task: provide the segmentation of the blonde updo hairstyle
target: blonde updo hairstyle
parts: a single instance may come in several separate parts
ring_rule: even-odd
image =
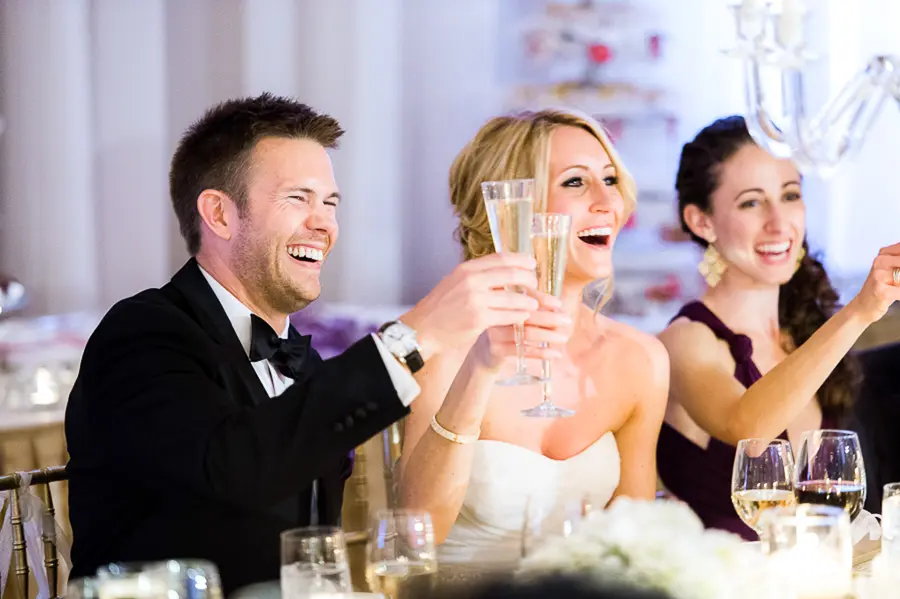
[[[462,247],[464,260],[468,260],[495,252],[481,189],[481,182],[516,179],[535,179],[534,212],[546,211],[550,160],[550,136],[554,129],[565,126],[576,127],[589,133],[599,141],[609,156],[618,176],[618,188],[625,205],[624,223],[636,207],[636,186],[634,180],[622,162],[601,125],[588,116],[572,110],[548,109],[534,112],[528,111],[506,116],[496,117],[487,122],[461,151],[452,164],[449,175],[450,201],[460,221],[455,234]],[[608,283],[605,297],[611,292],[612,286]]]

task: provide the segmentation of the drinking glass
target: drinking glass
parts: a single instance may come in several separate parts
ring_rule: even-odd
[[[824,505],[802,504],[768,510],[761,518],[762,525],[761,544],[763,552],[770,557],[774,571],[780,584],[786,586],[787,596],[798,599],[844,599],[849,595],[852,585],[852,546],[850,518],[842,508]]]
[[[844,509],[852,521],[859,515],[865,502],[866,492],[866,478],[864,462],[857,434],[851,431],[835,430],[817,430],[803,433],[795,469],[795,494],[798,503],[835,506]]]
[[[145,589],[165,588],[168,598],[177,597],[188,599],[222,599],[223,595],[220,576],[217,567],[210,562],[202,560],[173,560],[154,562],[139,562],[111,563],[98,569],[93,587],[99,596],[103,588],[102,599],[108,599],[111,595],[127,589],[133,584],[136,588]],[[106,588],[101,585],[111,581],[120,581],[120,584],[107,584]],[[82,584],[80,588],[83,594],[89,587]]]
[[[533,255],[532,243],[534,180],[530,179],[494,181],[483,182],[481,186],[495,251],[500,252],[517,253]],[[514,325],[514,332],[517,351],[516,372],[510,377],[499,380],[496,384],[508,386],[533,384],[541,379],[528,373],[523,351],[524,335],[524,325]],[[513,291],[525,292],[517,288]]]
[[[77,585],[72,594],[74,596],[91,594],[98,599],[168,599],[169,591],[169,582],[165,574],[147,567],[152,564],[112,564],[98,569],[96,578],[82,585]]]
[[[283,599],[292,599],[303,597],[312,592],[348,592],[352,590],[345,537],[340,528],[325,526],[313,526],[288,530],[281,533],[281,574],[280,579]]]
[[[793,505],[795,501],[793,486],[794,468],[792,448],[788,441],[752,438],[739,441],[736,449],[732,480],[732,502],[741,520],[759,534],[762,530],[760,519],[763,513],[769,509]]]
[[[561,296],[568,251],[568,243],[572,220],[571,215],[551,213],[538,213],[533,215],[533,227],[532,231],[533,247],[537,268],[538,290],[558,298]],[[552,381],[550,360],[542,360],[542,400],[539,405],[522,411],[524,415],[531,417],[549,418],[568,417],[575,415],[575,410],[562,408],[554,405],[551,398],[551,389]]]
[[[382,594],[388,599],[410,599],[430,596],[435,587],[437,579],[437,561],[432,521],[429,512],[408,510],[381,510],[376,513],[373,527],[369,534],[367,580],[372,592]]]
[[[885,559],[895,563],[900,563],[900,483],[889,483],[884,486],[882,506],[882,529],[881,552]]]
[[[564,499],[560,503],[554,495],[547,496],[537,495],[529,496],[526,502],[522,533],[521,550],[521,557],[526,557],[547,540],[559,537],[569,537],[589,515],[595,507],[602,509],[603,505],[595,506],[589,494],[576,498]]]

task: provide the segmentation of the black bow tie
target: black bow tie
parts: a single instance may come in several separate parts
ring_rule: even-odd
[[[262,319],[255,315],[251,315],[252,330],[249,355],[251,362],[263,360],[269,360],[282,375],[294,379],[299,379],[309,353],[311,337],[298,334],[291,326],[289,330],[289,337],[285,339],[280,338],[270,326]]]

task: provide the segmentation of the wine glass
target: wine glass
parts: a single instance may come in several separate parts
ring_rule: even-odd
[[[367,581],[372,592],[382,594],[388,599],[402,599],[431,596],[437,581],[437,561],[432,521],[429,512],[408,510],[381,510],[376,513],[374,524],[369,536],[369,564],[367,568]]]
[[[327,526],[312,526],[288,530],[281,533],[281,568],[280,583],[284,599],[294,599],[303,597],[312,592],[348,592],[352,590],[345,537],[340,528]]]
[[[864,506],[866,495],[866,473],[859,438],[855,432],[839,430],[818,430],[803,433],[795,471],[795,494],[798,503],[835,506],[844,509],[852,520],[858,516]]]
[[[529,179],[493,181],[483,182],[481,186],[495,251],[533,255],[532,241],[534,180]],[[510,377],[499,380],[497,384],[507,386],[524,385],[536,383],[541,379],[528,373],[523,351],[524,325],[514,325],[515,342],[517,351],[516,372]],[[524,292],[524,290],[517,288],[513,291]]]
[[[572,219],[568,214],[538,213],[533,215],[533,227],[532,231],[533,249],[537,266],[538,290],[558,298],[561,296],[568,251],[568,242]],[[539,405],[522,411],[525,416],[545,418],[570,417],[576,414],[574,410],[562,408],[554,405],[551,398],[551,361],[544,359],[542,363],[542,400]]]
[[[795,501],[793,488],[794,468],[792,448],[788,441],[751,438],[741,440],[736,449],[732,479],[732,502],[742,521],[758,533],[762,532],[761,516],[766,510],[793,505]]]

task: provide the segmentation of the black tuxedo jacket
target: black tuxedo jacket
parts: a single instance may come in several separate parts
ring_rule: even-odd
[[[323,362],[313,351],[302,376],[280,396],[269,399],[223,309],[193,259],[162,288],[148,290],[118,303],[107,313],[87,343],[66,414],[70,516],[74,534],[72,577],[92,576],[98,567],[111,562],[149,561],[170,558],[208,559],[219,567],[225,593],[244,585],[280,577],[279,532],[309,523],[313,480],[318,480],[319,523],[335,524],[339,521],[344,483],[350,468],[348,456],[352,449],[409,412],[399,399],[373,339],[364,338],[341,355]]]

